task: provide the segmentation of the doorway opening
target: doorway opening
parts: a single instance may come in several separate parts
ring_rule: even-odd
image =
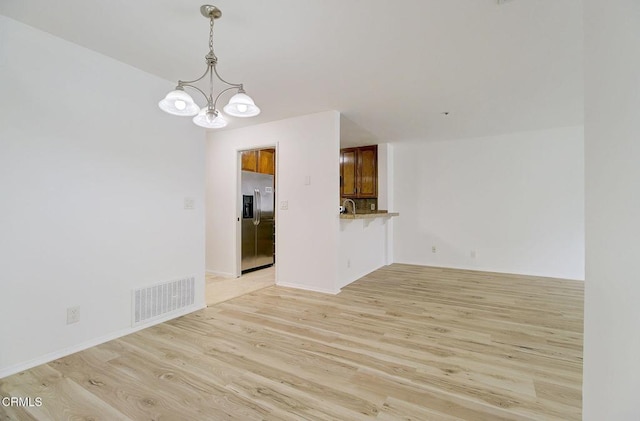
[[[240,209],[240,273],[244,275],[248,273],[266,269],[275,265],[276,253],[276,215],[275,211],[276,195],[276,147],[265,147],[264,148],[239,151],[240,173],[239,199]]]
[[[266,287],[275,286],[277,277],[275,264],[277,235],[275,205],[276,201],[277,145],[270,145],[248,150],[237,150],[237,180],[236,189],[237,217],[235,246],[236,250],[236,265],[234,274],[206,274],[205,300],[208,306],[214,305]],[[262,243],[259,253],[254,253],[256,262],[251,268],[243,267],[243,238],[242,233],[243,223],[254,226],[253,219],[261,217],[260,223],[270,219],[270,224],[266,223],[261,227],[259,236],[253,243],[257,248],[258,242]],[[249,178],[264,178],[260,175],[268,175],[272,180],[271,185],[267,184],[263,187],[253,187],[247,193],[243,193],[242,186],[242,177],[245,173],[249,174]],[[266,210],[260,206],[260,199],[263,205],[270,204],[271,208]],[[260,190],[256,196],[254,189]],[[271,228],[264,228],[271,224]],[[258,235],[257,230],[254,237]]]
[[[275,264],[276,250],[276,217],[275,213],[276,193],[276,155],[277,145],[247,150],[239,150],[237,157],[237,179],[236,196],[237,200],[236,253],[237,259],[234,277],[210,274],[206,276],[206,304],[213,305],[264,288],[275,285],[277,277]],[[243,191],[243,178],[250,187],[245,186]]]

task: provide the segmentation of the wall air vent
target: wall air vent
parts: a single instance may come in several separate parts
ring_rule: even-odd
[[[132,326],[135,326],[168,316],[194,304],[195,294],[194,295],[195,279],[193,276],[177,280],[161,283],[138,289],[134,289],[132,293],[133,310],[132,315]]]

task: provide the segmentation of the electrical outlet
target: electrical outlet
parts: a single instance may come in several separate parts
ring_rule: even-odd
[[[375,206],[376,208],[375,204],[372,203],[370,206],[371,210],[374,211],[375,211]]]
[[[283,210],[288,210],[288,201],[281,201],[280,204],[280,209]]]
[[[476,250],[471,250],[470,255],[471,258],[476,258],[477,254]]]
[[[435,244],[433,247],[432,245],[432,253],[436,253],[437,251]]]
[[[347,261],[347,268],[350,268],[351,266],[351,262],[349,258]]]
[[[80,321],[80,308],[81,307],[77,306],[75,307],[71,307],[67,308],[67,324],[71,324],[76,323]]]

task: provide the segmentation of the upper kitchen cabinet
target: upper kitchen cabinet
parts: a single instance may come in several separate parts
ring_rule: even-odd
[[[242,163],[242,171],[248,171],[257,172],[257,168],[258,158],[257,150],[253,150],[249,151],[244,151],[241,153]]]
[[[263,149],[258,151],[258,170],[257,172],[261,173],[275,175],[275,149]]]
[[[243,151],[241,155],[242,157],[242,170],[262,173],[267,174],[275,175],[275,149],[263,149],[257,150]]]
[[[341,192],[341,197],[346,198],[377,198],[377,145],[373,145],[362,147],[341,149],[340,158]]]

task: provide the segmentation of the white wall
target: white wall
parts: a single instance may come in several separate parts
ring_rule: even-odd
[[[281,285],[332,293],[338,292],[338,248],[339,216],[338,211],[339,191],[339,114],[336,110],[243,128],[210,133],[207,145],[206,271],[233,276],[237,274],[239,247],[238,241],[240,209],[238,193],[239,189],[238,151],[276,145],[277,172],[276,183],[276,282]],[[279,204],[283,201],[288,201],[288,210],[281,210]],[[310,184],[305,184],[305,177],[310,177]]]
[[[640,219],[640,121],[637,114],[640,109],[640,28],[640,2],[633,0],[610,2],[587,0],[584,7],[585,25],[585,142],[586,168],[586,272],[583,413],[584,421],[616,420],[627,421],[640,420],[640,404],[637,399],[640,386]]]
[[[394,145],[394,207],[401,215],[394,220],[394,250],[396,262],[577,279],[584,279],[584,230],[583,131],[579,126],[542,131],[519,133],[491,137],[426,143],[403,143]],[[476,251],[476,258],[471,257],[472,251]],[[437,253],[431,252],[434,245]]]
[[[131,289],[195,274],[197,294],[196,308],[204,305],[204,134],[188,123],[166,115],[157,108],[157,101],[172,87],[170,83],[0,15],[0,144],[0,307],[2,315],[0,326],[0,377],[131,331]],[[66,326],[66,308],[80,305],[80,323]],[[196,210],[186,212],[182,205],[185,197],[195,198]]]
[[[377,159],[378,197],[378,209],[383,210],[389,210],[390,202],[388,193],[390,185],[392,188],[392,173],[389,171],[390,167],[389,163],[390,159],[390,151],[393,146],[387,143],[378,144]]]

